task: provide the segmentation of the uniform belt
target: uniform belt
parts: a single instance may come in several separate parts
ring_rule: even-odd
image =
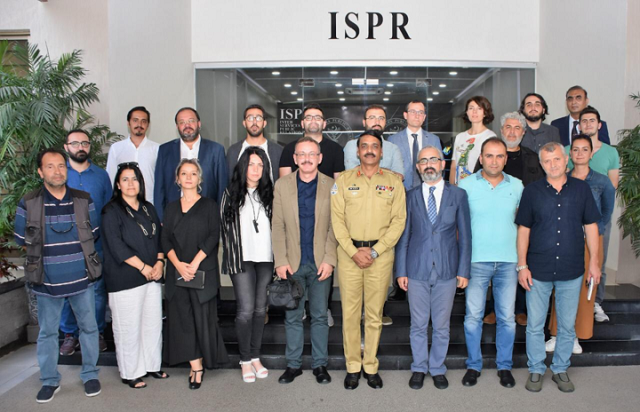
[[[364,241],[354,240],[352,239],[353,245],[358,248],[363,247],[372,247],[379,241],[377,240],[368,241]]]

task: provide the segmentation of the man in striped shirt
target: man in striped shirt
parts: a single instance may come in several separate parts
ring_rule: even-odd
[[[27,195],[20,201],[16,212],[15,227],[15,239],[18,245],[26,247],[27,253],[26,271],[39,264],[43,265],[43,278],[41,282],[29,283],[38,301],[38,320],[40,328],[37,344],[37,357],[41,372],[42,388],[35,399],[40,403],[49,402],[59,390],[60,375],[57,370],[59,352],[58,333],[64,298],[68,298],[80,329],[80,342],[82,346],[82,369],[80,375],[87,396],[97,396],[101,391],[98,379],[98,331],[95,314],[94,286],[89,274],[87,258],[80,241],[79,232],[97,237],[99,228],[89,224],[98,220],[93,200],[84,192],[73,192],[67,186],[67,167],[65,153],[56,149],[46,149],[38,155],[38,172],[44,183],[43,189]],[[82,213],[89,217],[88,221],[75,221],[81,204],[89,208]],[[37,212],[29,214],[29,207],[37,208],[40,203],[43,207],[44,223]],[[33,256],[34,243],[41,243],[41,256]],[[40,227],[41,232],[34,228]]]

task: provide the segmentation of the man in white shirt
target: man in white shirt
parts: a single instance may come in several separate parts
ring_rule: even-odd
[[[150,123],[150,112],[143,106],[138,106],[131,109],[127,115],[127,123],[129,130],[129,137],[113,144],[109,150],[106,168],[112,185],[117,172],[117,166],[122,163],[131,162],[137,162],[144,178],[147,201],[154,203],[154,177],[158,151],[160,145],[146,137],[146,132]]]

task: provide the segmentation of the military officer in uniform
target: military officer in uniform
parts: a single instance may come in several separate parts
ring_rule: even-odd
[[[343,342],[347,373],[344,383],[346,389],[356,389],[362,372],[369,386],[375,389],[382,388],[383,383],[378,373],[377,353],[382,325],[381,320],[383,308],[391,278],[394,259],[394,248],[404,229],[406,218],[405,193],[401,178],[389,170],[380,167],[382,152],[382,140],[379,131],[367,130],[358,138],[357,147],[360,166],[344,172],[338,178],[332,190],[332,223],[335,236],[339,243],[338,252],[338,273],[343,315]],[[361,331],[360,327],[363,299],[364,291],[365,324],[364,357],[361,357]]]

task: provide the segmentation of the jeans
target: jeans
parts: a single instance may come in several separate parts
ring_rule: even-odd
[[[546,370],[545,359],[546,359],[544,327],[547,315],[551,292],[555,287],[555,300],[556,314],[558,323],[556,343],[551,368],[554,374],[566,372],[570,364],[575,336],[575,322],[581,288],[582,275],[576,279],[565,281],[547,281],[533,280],[533,284],[527,294],[528,322],[526,332],[526,348],[528,360],[528,368],[530,373],[544,374]]]
[[[37,341],[37,357],[41,375],[42,384],[48,386],[58,386],[61,378],[57,368],[59,353],[59,328],[61,315],[65,299],[41,295],[37,295],[38,313],[38,320],[40,329]],[[97,379],[99,370],[96,365],[99,357],[98,336],[98,331],[95,318],[95,300],[93,286],[92,284],[84,292],[67,298],[71,308],[77,320],[80,332],[79,336],[82,358],[82,367],[80,375],[82,381],[86,382],[93,379]]]
[[[293,276],[301,285],[305,292],[299,303],[298,308],[293,310],[287,310],[285,314],[286,352],[287,367],[297,369],[301,367],[304,342],[304,329],[302,319],[306,298],[309,302],[309,314],[311,318],[310,337],[312,348],[312,369],[322,366],[327,366],[328,360],[328,347],[329,327],[327,323],[327,306],[329,293],[333,280],[333,276],[319,282],[318,269],[314,263],[309,263],[301,266]]]
[[[606,278],[606,274],[605,269],[608,252],[608,247],[610,239],[612,223],[611,224],[611,220],[605,227],[604,237],[603,242],[603,258],[601,270],[601,277],[600,282],[597,286],[597,289],[595,302],[599,304],[603,303],[605,292]]]
[[[260,357],[260,352],[262,341],[267,302],[267,285],[271,282],[273,275],[273,262],[250,262],[244,261],[243,265],[246,271],[231,276],[236,300],[237,309],[235,323],[237,338],[241,361],[245,362]]]
[[[104,333],[106,322],[105,318],[107,302],[107,294],[103,275],[94,283],[95,305],[95,312],[98,329],[100,334]],[[78,325],[73,312],[71,309],[68,299],[65,299],[61,317],[60,328],[61,331],[66,334],[72,334],[77,337],[78,335]]]
[[[470,278],[465,294],[466,298],[466,314],[464,324],[465,335],[468,357],[466,363],[467,369],[482,370],[481,336],[482,338],[483,321],[487,290],[490,282],[492,282],[497,324],[496,331],[496,345],[497,353],[496,362],[498,370],[512,370],[512,357],[515,335],[515,301],[517,282],[516,263],[500,262],[478,262],[471,263]]]

